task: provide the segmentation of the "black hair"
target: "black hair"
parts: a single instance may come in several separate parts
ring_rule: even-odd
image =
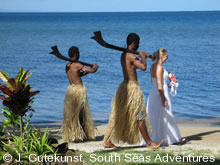
[[[127,45],[128,47],[131,43],[136,42],[134,43],[139,43],[140,37],[135,33],[130,33],[127,37]]]
[[[74,46],[70,47],[72,48],[69,48],[68,54],[70,58],[74,57],[75,53],[78,53],[79,51],[78,47]]]

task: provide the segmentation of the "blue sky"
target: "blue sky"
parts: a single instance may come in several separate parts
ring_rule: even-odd
[[[220,10],[220,0],[0,0],[0,12],[14,11],[15,12],[46,12],[105,12],[126,11],[187,11],[216,10]]]

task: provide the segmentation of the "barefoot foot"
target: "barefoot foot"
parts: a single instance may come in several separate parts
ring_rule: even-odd
[[[163,140],[159,142],[151,142],[148,146],[147,144],[147,148],[152,149],[156,149],[160,147],[160,146],[163,142]]]
[[[111,142],[104,142],[104,146],[103,144],[104,148],[121,148],[115,145]]]

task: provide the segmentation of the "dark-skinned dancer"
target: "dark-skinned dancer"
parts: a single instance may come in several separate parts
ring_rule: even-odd
[[[104,148],[118,148],[112,143],[118,143],[122,142],[130,144],[139,144],[143,137],[146,142],[148,148],[159,148],[162,142],[154,142],[150,139],[151,129],[146,112],[146,108],[144,96],[142,92],[139,84],[137,78],[137,74],[136,69],[141,69],[139,70],[145,71],[147,67],[146,59],[149,55],[148,53],[139,51],[138,56],[142,59],[140,60],[132,53],[124,52],[121,56],[121,63],[124,79],[117,90],[117,91],[113,100],[111,113],[107,129],[105,134],[104,141]],[[127,49],[135,52],[138,48],[140,39],[138,35],[134,33],[130,33],[127,38]]]
[[[73,62],[68,62],[66,66],[66,74],[70,84],[66,92],[65,100],[64,104],[63,123],[63,132],[64,140],[70,142],[75,142],[87,140],[91,140],[95,138],[95,133],[94,124],[92,120],[89,108],[88,100],[87,95],[86,88],[83,83],[81,77],[86,75],[89,73],[94,73],[98,70],[98,65],[94,63],[93,63],[91,68],[86,67],[81,64],[76,62],[72,63]],[[69,57],[74,60],[78,61],[80,56],[79,49],[74,46],[69,49]]]

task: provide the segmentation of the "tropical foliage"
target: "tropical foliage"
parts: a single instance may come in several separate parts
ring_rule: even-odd
[[[2,150],[0,152],[0,158],[5,154],[9,154],[14,158],[9,162],[14,164],[16,160],[17,161],[21,164],[31,164],[29,158],[30,155],[33,154],[37,156],[43,156],[46,154],[51,156],[55,153],[52,147],[48,145],[50,144],[50,137],[49,139],[50,132],[46,129],[44,133],[42,134],[40,129],[33,128],[32,126],[29,126],[29,124],[31,117],[30,117],[27,122],[24,128],[23,134],[20,136],[16,136],[14,135],[7,137],[6,142],[3,142],[3,146],[1,146]],[[32,164],[37,164],[35,163],[34,163]]]
[[[31,84],[26,84],[26,82],[31,75],[32,74],[31,72],[28,76],[27,74],[29,70],[24,71],[22,67],[21,67],[16,77],[17,78],[11,78],[7,73],[0,71],[0,77],[2,80],[6,85],[0,84],[0,89],[4,95],[1,95],[0,98],[1,99],[3,100],[3,105],[9,108],[9,110],[13,112],[15,115],[19,116],[20,120],[20,135],[22,135],[23,127],[23,123],[22,118],[26,113],[27,111],[32,110],[31,108],[31,104],[33,101],[33,96],[40,92],[38,91],[32,91],[30,85]]]
[[[15,114],[8,108],[0,108],[0,109],[2,112],[0,115],[4,116],[5,118],[4,120],[3,118],[3,123],[1,124],[3,124],[2,128],[2,132],[5,132],[7,127],[9,127],[13,129],[13,133],[15,134],[15,127],[18,126],[18,128],[20,123],[19,116]]]
[[[6,85],[4,85],[0,84],[0,89],[4,95],[1,95],[0,98],[1,99],[3,100],[3,105],[7,107],[15,114],[20,116],[24,116],[24,115],[27,111],[31,110],[31,108],[30,104],[31,104],[33,100],[32,96],[33,96],[40,92],[38,91],[32,91],[30,85],[28,84],[26,84],[26,82],[31,75],[32,74],[31,72],[28,76],[27,74],[29,70],[23,70],[23,68],[20,68],[20,69],[16,77],[17,78],[11,78],[7,73],[0,71],[0,77],[2,80]]]
[[[49,138],[50,132],[46,129],[44,133],[42,134],[40,130],[35,128],[32,128],[32,127],[28,130],[25,129],[22,136],[18,137],[13,135],[13,140],[11,140],[8,144],[4,145],[4,150],[8,153],[13,156],[14,160],[11,161],[15,161],[15,159],[19,160],[23,163],[21,164],[29,164],[29,155],[33,154],[39,156],[44,156],[45,154],[49,155],[53,155],[54,154],[54,150],[49,145]],[[22,139],[23,137],[23,141]]]
[[[25,117],[27,111],[33,110],[30,105],[33,103],[33,96],[40,92],[38,91],[32,91],[30,84],[25,83],[32,74],[27,75],[29,70],[23,70],[23,68],[20,68],[18,73],[15,78],[11,78],[7,73],[0,71],[0,79],[5,83],[0,85],[0,99],[4,101],[2,102],[5,107],[0,109],[2,111],[1,115],[2,115],[6,118],[3,119],[2,126],[0,126],[0,164],[5,162],[1,159],[6,152],[13,156],[12,164],[16,159],[20,159],[22,164],[30,164],[28,157],[31,153],[40,156],[47,154],[54,154],[54,150],[49,146],[50,142],[49,138],[50,132],[46,129],[43,135],[40,130],[28,125],[32,117],[32,115],[28,118]],[[19,125],[20,129],[20,136],[16,136],[15,131],[15,125]],[[7,129],[12,127],[14,134],[11,134]],[[23,120],[26,119],[26,123],[23,129]]]

